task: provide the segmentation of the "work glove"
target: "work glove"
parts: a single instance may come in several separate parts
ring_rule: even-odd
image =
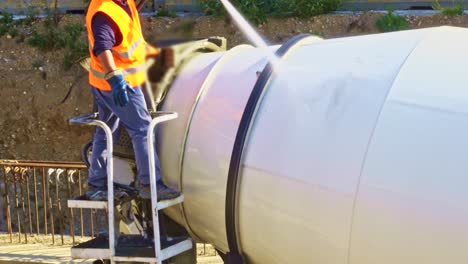
[[[120,107],[124,107],[128,104],[129,100],[127,91],[130,91],[131,93],[135,93],[135,92],[131,86],[126,82],[123,76],[123,75],[118,74],[120,75],[115,75],[106,80],[109,84],[111,87],[111,91],[113,98],[115,104]]]

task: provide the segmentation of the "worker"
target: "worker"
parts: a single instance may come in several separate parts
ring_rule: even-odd
[[[114,140],[119,138],[119,126],[124,126],[132,140],[137,168],[137,181],[136,185],[140,197],[144,199],[151,199],[149,172],[147,133],[151,119],[142,89],[146,76],[145,62],[149,51],[154,53],[155,49],[149,46],[145,41],[143,37],[139,16],[134,0],[91,0],[86,16],[86,23],[91,57],[90,62],[89,81],[94,99],[98,109],[99,119],[107,124],[112,129]],[[97,128],[94,135],[88,182],[89,189],[86,194],[88,199],[100,201],[107,200],[106,142],[105,132],[101,128]],[[158,157],[155,154],[158,200],[175,199],[180,193],[168,187],[162,182]],[[115,189],[115,198],[125,196],[120,189]]]

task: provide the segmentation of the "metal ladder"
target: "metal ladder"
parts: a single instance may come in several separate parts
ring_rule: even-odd
[[[91,125],[101,127],[105,132],[107,140],[107,152],[108,196],[107,201],[89,201],[83,196],[68,201],[68,208],[108,209],[108,217],[109,231],[108,237],[99,237],[73,247],[70,252],[73,258],[109,259],[113,263],[120,261],[145,262],[156,263],[160,264],[165,260],[191,249],[193,245],[192,240],[186,237],[166,239],[165,237],[162,239],[159,232],[159,224],[158,211],[183,202],[184,198],[183,194],[174,199],[170,200],[157,201],[156,175],[155,160],[154,141],[155,128],[158,124],[175,119],[178,115],[174,112],[157,112],[148,129],[148,149],[150,173],[151,199],[151,208],[154,237],[152,242],[140,235],[119,235],[116,240],[114,217],[114,210],[115,206],[114,197],[113,147],[112,130],[102,121],[98,120],[98,113],[88,114],[70,119],[71,124]]]

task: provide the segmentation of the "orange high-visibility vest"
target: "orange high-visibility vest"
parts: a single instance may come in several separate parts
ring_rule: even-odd
[[[101,90],[111,91],[110,85],[106,82],[105,77],[106,73],[99,60],[92,52],[94,45],[94,38],[92,30],[92,20],[96,13],[100,12],[104,13],[114,21],[122,34],[122,43],[112,48],[111,50],[115,63],[117,69],[122,71],[125,79],[131,87],[135,87],[141,85],[145,82],[146,74],[145,72],[146,68],[145,64],[147,55],[157,53],[154,48],[149,48],[143,37],[138,12],[134,0],[128,0],[127,3],[131,11],[132,17],[121,7],[111,0],[92,0],[86,16],[86,26],[87,26],[91,60],[90,59],[89,81],[91,85]]]

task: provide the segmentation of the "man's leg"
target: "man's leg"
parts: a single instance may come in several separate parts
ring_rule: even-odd
[[[88,199],[95,200],[107,200],[107,139],[104,130],[99,127],[97,127],[94,134],[88,181],[89,191],[88,189],[87,195]],[[100,93],[94,88],[90,88],[97,106],[99,115],[99,119],[106,123],[111,129],[113,133],[113,139],[115,140],[118,136],[118,132],[119,120],[105,104]]]
[[[137,88],[132,92],[128,92],[129,102],[126,107],[120,107],[116,106],[109,92],[99,91],[107,107],[111,109],[114,114],[120,119],[122,125],[127,129],[128,133],[132,140],[137,167],[137,173],[139,184],[143,186],[144,191],[143,198],[150,198],[149,187],[149,168],[148,155],[147,136],[149,125],[151,120],[141,88]],[[159,160],[156,153],[155,157],[158,188],[158,194],[160,199],[170,199],[179,195],[179,193],[168,188],[162,183],[161,178]]]

